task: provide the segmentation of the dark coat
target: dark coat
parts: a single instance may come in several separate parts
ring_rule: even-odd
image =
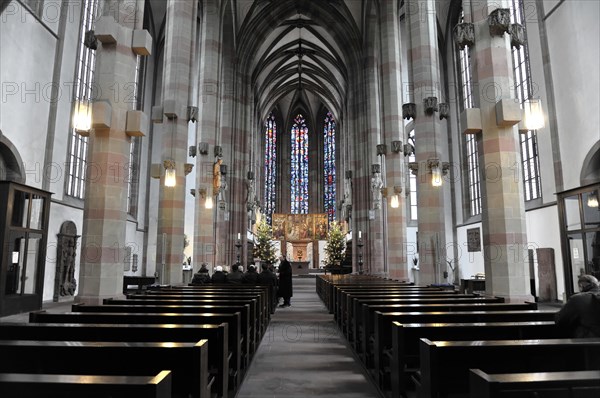
[[[241,284],[244,276],[243,272],[237,271],[237,270],[227,274],[227,282],[234,284]]]
[[[279,266],[279,279],[278,296],[281,297],[288,298],[293,296],[292,274],[292,270],[291,265],[288,261],[284,259]]]
[[[600,337],[600,288],[594,288],[589,291],[573,295],[563,307],[556,315],[555,320],[556,324],[564,330],[571,338],[583,338]]]
[[[264,270],[259,274],[258,275],[257,280],[258,284],[276,286],[277,284],[277,278],[275,274],[269,270]]]
[[[211,283],[211,278],[208,272],[200,272],[195,273],[191,282],[193,284],[206,284]]]
[[[212,283],[226,283],[227,281],[227,277],[225,273],[221,271],[215,271],[212,277]]]
[[[244,275],[243,279],[243,283],[246,284],[256,285],[258,282],[258,278],[259,274],[253,269],[251,270],[249,269]]]

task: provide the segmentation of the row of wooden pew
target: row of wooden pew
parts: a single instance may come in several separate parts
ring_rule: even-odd
[[[29,313],[29,323],[0,323],[0,389],[2,397],[136,397],[226,398],[235,396],[261,339],[266,332],[273,308],[274,295],[269,286],[207,285],[203,286],[164,286],[149,290],[142,294],[130,294],[124,299],[105,299],[101,305],[73,304],[72,311],[59,313],[37,311]]]
[[[423,286],[365,275],[328,275],[317,278],[317,292],[332,314],[340,329],[382,394],[393,397],[417,396],[421,398],[455,397],[600,397],[600,339],[569,339],[554,323],[555,310],[539,310],[536,303],[507,303],[501,298],[459,293],[455,290],[446,290],[439,287]]]

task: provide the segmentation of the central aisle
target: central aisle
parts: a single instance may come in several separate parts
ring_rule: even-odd
[[[380,397],[378,392],[365,375],[362,366],[355,360],[354,356],[333,320],[333,316],[329,313],[315,292],[315,278],[294,278],[293,282],[294,296],[291,300],[292,307],[286,308],[278,308],[252,362],[244,381],[237,395],[238,398],[285,398],[329,397],[360,398]]]

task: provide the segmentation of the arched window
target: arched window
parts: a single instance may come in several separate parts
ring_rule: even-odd
[[[335,153],[336,147],[336,123],[332,114],[328,112],[324,121],[324,202],[325,212],[327,213],[329,222],[335,221],[336,209],[336,165],[335,167],[336,157]]]
[[[81,101],[89,101],[92,97],[92,84],[95,66],[95,51],[89,48],[84,44],[86,32],[93,29],[98,7],[98,0],[86,0],[83,2],[82,21],[80,30],[79,41],[78,56],[76,66],[76,77],[74,89],[74,103]],[[88,138],[78,134],[72,127],[70,137],[68,171],[66,186],[66,194],[75,198],[83,199],[85,191],[85,183],[87,163],[87,154]]]
[[[477,145],[476,135],[471,134],[464,135],[464,151],[466,159],[466,164],[468,188],[468,194],[470,217],[481,214],[481,190],[479,174],[479,157]],[[473,94],[472,69],[470,50],[467,46],[461,48],[457,48],[458,74],[461,89],[460,91],[461,99],[460,103],[461,111],[467,108],[472,108],[476,107]],[[461,11],[458,23],[464,23],[464,11]]]
[[[291,214],[308,214],[308,129],[304,117],[300,114],[298,114],[291,129]]]
[[[276,175],[276,166],[277,132],[277,128],[275,120],[275,116],[271,113],[268,117],[265,123],[265,163],[264,173],[265,181],[264,202],[266,219],[269,225],[271,224],[272,214],[275,209],[276,189],[275,191]]]
[[[522,171],[524,187],[525,201],[529,201],[541,197],[539,161],[537,146],[537,136],[535,131],[529,131],[525,134],[520,134],[521,153],[522,163]],[[527,100],[533,98],[534,90],[531,78],[528,47],[527,42],[519,48],[513,47],[512,54],[516,97],[522,105]],[[525,12],[524,5],[522,0],[510,0],[511,21],[522,25],[526,29]]]

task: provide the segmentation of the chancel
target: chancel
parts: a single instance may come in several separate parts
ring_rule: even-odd
[[[49,386],[64,394],[89,395],[96,388],[128,396],[248,397],[252,396],[481,397],[523,391],[541,396],[556,387],[560,396],[575,396],[581,391],[600,397],[598,339],[573,340],[554,324],[555,313],[577,293],[580,275],[600,276],[600,47],[600,2],[585,0],[6,0],[0,2],[0,202],[4,204],[0,225],[0,356],[16,360],[0,361],[0,390],[41,397]],[[291,305],[280,307],[277,274],[280,257],[291,262],[293,286]],[[115,365],[115,354],[133,359]],[[190,278],[202,269],[203,278]]]

